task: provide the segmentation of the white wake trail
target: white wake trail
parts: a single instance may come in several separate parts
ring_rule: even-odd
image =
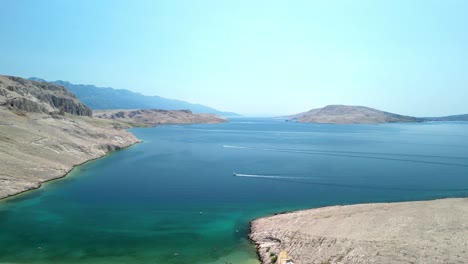
[[[223,145],[224,148],[229,148],[244,149],[250,149],[247,147],[236,146],[228,145]]]
[[[233,175],[236,177],[242,177],[257,178],[261,178],[280,179],[309,179],[307,180],[314,179],[318,179],[320,178],[304,177],[300,177],[282,176],[265,175],[249,174],[245,174],[237,173]]]

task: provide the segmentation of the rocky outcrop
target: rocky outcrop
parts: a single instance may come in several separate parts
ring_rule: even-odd
[[[0,76],[0,105],[4,106],[11,110],[40,113],[53,114],[62,114],[66,113],[74,115],[85,116],[92,116],[92,110],[82,103],[71,93],[64,87],[59,85],[43,82],[32,81],[12,76]]]
[[[257,247],[258,254],[263,264],[270,264],[281,251],[285,251],[299,264],[320,263],[465,263],[468,258],[468,199],[445,199],[431,201],[334,206],[282,214],[259,219],[252,222],[250,237]]]
[[[171,110],[149,109],[142,109],[138,110],[108,110],[94,111],[94,117],[105,119],[116,120],[123,121],[138,126],[152,126],[160,124],[185,124],[206,123],[210,124],[227,122],[227,119],[213,114],[195,114],[188,110]]]

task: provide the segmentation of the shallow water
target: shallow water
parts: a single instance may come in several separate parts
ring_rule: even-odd
[[[229,263],[257,264],[254,249],[247,239],[249,220],[277,212],[336,204],[416,200],[468,196],[468,122],[376,125],[329,125],[292,123],[277,119],[237,119],[220,125],[171,125],[154,128],[131,130],[145,142],[76,168],[67,178],[46,184],[43,188],[0,202],[0,262],[27,263]]]

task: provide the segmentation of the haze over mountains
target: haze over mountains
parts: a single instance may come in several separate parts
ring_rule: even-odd
[[[57,81],[49,82],[64,86],[71,92],[77,96],[81,101],[94,110],[127,109],[152,109],[175,110],[181,110],[186,109],[196,113],[210,113],[225,116],[240,116],[237,113],[221,111],[210,107],[199,104],[195,104],[179,100],[170,99],[158,96],[147,96],[124,89],[116,89],[108,87],[99,87],[92,85],[73,84],[69,82],[59,80]],[[39,78],[33,77],[28,80],[47,82],[46,80]]]
[[[350,124],[374,124],[385,123],[408,122],[442,121],[468,121],[468,115],[458,115],[443,117],[415,117],[396,114],[362,106],[334,105],[329,105],[322,108],[312,109],[312,110],[287,117],[295,120],[299,122],[310,123]]]

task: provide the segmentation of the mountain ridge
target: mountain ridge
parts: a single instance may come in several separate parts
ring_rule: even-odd
[[[240,116],[237,113],[222,111],[200,104],[196,104],[180,100],[166,98],[159,96],[149,96],[145,95],[125,89],[117,89],[110,87],[100,87],[88,84],[74,84],[70,82],[61,80],[53,81],[47,81],[43,79],[35,77],[31,77],[29,80],[52,83],[64,86],[71,92],[77,96],[80,100],[94,110],[132,109],[152,109],[175,110],[188,109],[195,113],[210,113],[225,116]]]

